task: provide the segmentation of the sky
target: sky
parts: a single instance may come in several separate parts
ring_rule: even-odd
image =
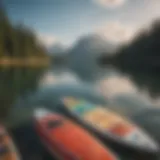
[[[135,34],[139,28],[143,28],[147,26],[155,19],[159,18],[160,14],[160,0],[4,0],[4,4],[13,23],[17,23],[22,22],[26,25],[33,28],[36,32],[40,40],[47,46],[51,46],[55,43],[59,42],[65,45],[71,45],[80,37],[91,33],[95,33],[103,36],[109,41],[121,43],[126,42],[133,38]]]

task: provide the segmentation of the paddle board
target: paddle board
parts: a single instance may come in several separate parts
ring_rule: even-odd
[[[159,153],[159,147],[157,143],[145,132],[143,130],[128,119],[114,112],[110,109],[104,107],[104,106],[92,104],[92,103],[81,99],[77,99],[72,97],[64,97],[62,100],[64,108],[66,109],[68,113],[74,117],[79,120],[85,125],[89,127],[94,131],[99,134],[103,136],[104,138],[109,139],[115,143],[128,147],[135,150],[140,151],[151,153]]]

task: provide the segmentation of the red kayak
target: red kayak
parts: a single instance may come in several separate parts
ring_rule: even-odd
[[[98,140],[93,137],[86,131],[77,124],[71,121],[63,116],[56,113],[52,113],[47,111],[43,109],[39,109],[34,112],[34,119],[36,131],[44,145],[48,148],[52,155],[57,157],[58,159],[63,160],[117,160],[117,158],[109,149],[104,147]]]

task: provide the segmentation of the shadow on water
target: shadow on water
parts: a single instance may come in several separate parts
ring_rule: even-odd
[[[13,136],[20,153],[21,153],[22,160],[52,160],[56,159],[52,157],[47,151],[41,143],[34,130],[34,128],[31,121],[29,121],[18,127],[11,130],[11,132]]]
[[[128,71],[129,75],[131,79],[137,86],[140,90],[144,90],[148,92],[150,96],[150,97],[154,98],[158,98],[160,95],[160,74],[158,73],[151,73],[153,74],[143,73],[131,71]]]

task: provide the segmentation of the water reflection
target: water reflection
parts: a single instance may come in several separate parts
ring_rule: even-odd
[[[0,68],[0,108],[0,117],[1,119],[6,117],[10,110],[14,102],[19,96],[24,97],[27,93],[35,90],[37,86],[37,83],[41,74],[43,70],[44,69],[38,69],[18,68]]]
[[[26,116],[26,113],[23,109],[23,112],[19,112],[19,110],[16,110],[17,114],[16,117],[12,118],[8,121],[9,116],[18,104],[22,107],[21,108],[25,107],[25,103],[18,103],[27,98],[29,94],[36,92],[38,85],[39,80],[42,74],[45,70],[44,68],[35,69],[33,68],[0,68],[0,117],[1,121],[3,121],[6,126],[13,126],[11,125],[10,125],[12,121],[16,121],[16,119],[19,119],[19,122],[21,118]],[[33,141],[32,142],[30,141],[32,149],[36,151],[36,149],[38,145],[35,147],[33,142],[37,140],[36,137],[34,140],[34,132],[31,132],[31,127],[29,127],[24,124],[23,124],[20,129],[14,128],[8,128],[10,131],[11,135],[13,135],[14,139],[17,143],[15,144],[19,144],[18,147],[18,151],[20,148],[20,151],[28,145],[27,141],[23,140],[29,138]],[[30,160],[33,159],[35,160],[34,156],[32,153],[32,157],[29,158]],[[22,146],[19,142],[23,142]],[[41,158],[42,157],[37,158],[40,160]],[[25,135],[28,134],[28,136]],[[31,124],[30,122],[29,125]]]
[[[97,81],[96,85],[95,85],[98,92],[102,94],[105,98],[109,100],[110,104],[114,110],[115,109],[118,112],[129,117],[132,115],[133,115],[140,111],[149,107],[153,106],[153,105],[146,95],[139,92],[135,84],[127,77],[117,73],[113,71],[114,74],[109,76],[104,76],[101,80]]]
[[[119,94],[130,93],[137,93],[137,90],[133,83],[131,82],[129,78],[123,76],[117,75],[113,75],[111,76],[107,76],[97,82],[97,88],[102,94],[104,96],[108,98],[108,97],[112,97]]]
[[[150,74],[146,73],[133,72],[132,71],[128,72],[130,77],[133,82],[135,82],[135,83],[140,90],[144,90],[149,93],[149,96],[153,98],[158,98],[160,95],[160,74],[154,73]]]
[[[61,70],[57,69],[58,70],[51,70],[45,73],[41,79],[39,83],[40,87],[43,86],[57,84],[78,84],[82,83],[82,82],[78,76],[70,70],[66,70],[66,69]]]
[[[159,131],[160,123],[160,108],[151,108],[149,109],[144,110],[146,111],[140,112],[132,117],[133,120],[143,128],[157,140],[160,145],[160,129]]]
[[[53,159],[50,155],[44,148],[41,144],[37,136],[34,131],[31,120],[33,111],[36,107],[40,106],[44,106],[49,109],[53,111],[59,111],[57,105],[59,101],[62,96],[75,96],[89,100],[99,104],[112,104],[107,99],[112,97],[113,106],[111,105],[107,106],[118,110],[119,108],[119,112],[124,110],[129,116],[134,115],[129,113],[135,113],[135,110],[139,112],[142,107],[142,103],[138,105],[136,104],[132,105],[131,106],[132,102],[126,102],[126,98],[128,100],[133,98],[133,96],[129,96],[129,91],[134,91],[137,89],[131,88],[134,86],[129,86],[125,88],[125,93],[122,87],[126,84],[130,84],[126,78],[122,78],[112,76],[106,80],[105,88],[107,92],[107,97],[102,97],[94,83],[85,83],[79,80],[78,77],[63,71],[62,75],[59,72],[55,74],[55,73],[51,71],[43,73],[44,69],[24,69],[6,68],[0,70],[0,85],[1,89],[0,92],[1,112],[2,116],[5,112],[5,121],[11,132],[22,155],[23,160],[46,160]],[[136,118],[135,114],[132,118],[139,124],[154,132],[151,134],[160,134],[152,130],[154,123],[154,121],[150,126],[144,123],[144,118],[141,119],[141,115],[139,115],[140,118]],[[121,155],[127,160],[132,158],[132,155],[129,155],[129,158],[126,158],[126,155]],[[132,101],[137,101],[138,97],[137,97]]]

